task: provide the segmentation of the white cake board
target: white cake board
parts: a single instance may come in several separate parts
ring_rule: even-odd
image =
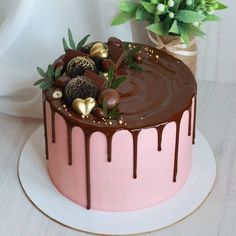
[[[74,203],[65,197],[55,188],[50,179],[47,170],[47,161],[45,160],[43,126],[41,126],[34,132],[25,145],[21,154],[18,168],[20,181],[25,192],[28,197],[37,208],[52,219],[68,227],[87,232],[102,234],[131,234],[148,232],[163,228],[179,221],[187,216],[199,207],[207,197],[213,187],[216,175],[216,165],[214,156],[210,147],[203,135],[198,130],[196,136],[197,138],[196,143],[193,147],[193,158],[192,171],[184,188],[173,197],[166,201],[153,207],[137,211],[118,213],[105,212],[85,209]]]

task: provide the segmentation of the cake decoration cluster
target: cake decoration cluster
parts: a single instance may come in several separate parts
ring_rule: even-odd
[[[60,100],[63,105],[59,110],[64,110],[68,111],[71,117],[70,109],[81,115],[82,118],[88,117],[92,114],[97,119],[104,122],[108,125],[112,125],[112,120],[118,120],[119,125],[123,124],[122,112],[120,112],[120,96],[116,89],[127,80],[127,76],[122,74],[120,69],[118,74],[118,69],[127,67],[138,72],[142,72],[143,68],[139,65],[143,62],[141,55],[141,46],[124,43],[119,39],[115,37],[110,37],[106,43],[100,42],[86,43],[90,35],[87,35],[77,43],[75,43],[71,30],[68,28],[68,43],[65,38],[62,39],[65,54],[58,58],[54,63],[49,65],[46,71],[37,66],[37,70],[42,78],[33,84],[46,91],[50,89],[51,93],[51,99],[56,100]],[[93,123],[97,122],[93,119]]]

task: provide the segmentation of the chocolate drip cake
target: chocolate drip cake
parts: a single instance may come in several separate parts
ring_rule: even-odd
[[[192,147],[195,137],[196,97],[197,87],[195,79],[190,70],[179,60],[150,46],[124,42],[112,36],[107,42],[97,42],[86,44],[87,35],[76,47],[72,37],[70,37],[70,48],[63,39],[65,53],[49,66],[47,72],[37,68],[43,78],[35,84],[40,86],[43,90],[44,123],[45,133],[45,147],[49,174],[53,183],[62,194],[82,207],[105,211],[127,211],[140,209],[152,206],[166,200],[178,192],[184,185],[191,171],[191,163]],[[70,30],[68,35],[72,36]]]

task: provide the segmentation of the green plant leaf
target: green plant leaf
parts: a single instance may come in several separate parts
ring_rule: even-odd
[[[173,12],[176,12],[179,8],[181,1],[182,0],[174,0],[174,4],[175,3],[173,7],[169,9]]]
[[[223,10],[229,8],[227,6],[222,3],[218,2],[217,4],[218,4],[217,8],[214,9],[216,10]]]
[[[55,78],[56,79],[60,77],[61,75],[61,69],[58,67],[57,67],[54,74]]]
[[[205,35],[206,34],[197,27],[191,24],[183,23],[182,23],[178,25],[181,27],[182,27],[182,31],[186,32],[189,36],[199,36],[201,37]]]
[[[222,19],[218,16],[213,14],[211,15],[207,15],[204,20],[207,21],[219,21]]]
[[[163,24],[162,22],[158,22],[153,24],[152,24],[146,27],[146,29],[147,29],[152,32],[158,35],[163,36],[165,35],[164,26],[163,28]]]
[[[181,38],[187,46],[189,43],[189,32],[183,24],[178,24],[178,27],[180,32]]]
[[[112,22],[112,26],[117,25],[123,24],[124,23],[131,19],[135,13],[133,12],[120,12]]]
[[[142,72],[143,70],[143,68],[141,67],[136,63],[132,61],[130,61],[129,60],[128,65],[131,69],[137,70],[135,71]]]
[[[111,86],[111,88],[115,89],[119,87],[120,84],[126,80],[127,80],[127,77],[126,76],[122,76],[117,78],[115,79],[117,80],[114,80]]]
[[[108,87],[110,88],[112,84],[112,82],[114,78],[114,67],[112,66],[110,66],[108,72]]]
[[[84,45],[90,36],[90,34],[86,35],[77,45],[77,50],[80,50]]]
[[[191,23],[198,22],[202,21],[205,17],[206,16],[197,13],[193,11],[185,10],[180,10],[178,11],[177,12],[175,18],[179,21],[186,23]]]
[[[156,11],[156,6],[158,5],[149,2],[143,1],[141,1],[141,3],[148,12],[153,13]]]
[[[107,115],[107,109],[106,100],[104,97],[102,103],[102,108],[105,115]]]
[[[178,36],[180,34],[177,22],[175,19],[169,31],[171,33],[177,34]]]
[[[52,81],[46,79],[45,81],[41,82],[40,87],[40,88],[44,90],[52,87],[53,84]]]
[[[163,27],[164,35],[168,35],[168,33],[173,23],[173,19],[171,19],[167,16],[163,21]]]
[[[40,84],[47,79],[43,78],[38,80],[32,85],[35,86],[36,86]]]
[[[118,104],[110,111],[109,112],[107,115],[107,117],[111,119],[116,119],[117,121],[120,117],[120,116],[124,114],[124,113],[119,112],[119,108],[118,110],[119,106],[119,104]]]
[[[46,76],[48,79],[52,79],[54,74],[53,69],[51,64],[49,64],[47,69]]]
[[[139,6],[136,11],[135,15],[135,19],[138,20],[143,20],[143,14],[145,11],[144,7],[143,6]]]
[[[64,39],[62,39],[64,51],[65,51],[66,53],[69,48],[69,46],[68,46],[66,41],[64,37],[62,38]]]
[[[132,12],[136,11],[136,10],[138,6],[138,4],[134,2],[126,1],[121,1],[119,4],[119,8],[121,11],[128,12]]]
[[[43,77],[46,77],[46,75],[42,68],[38,67],[37,66],[37,70],[39,74]]]
[[[68,29],[68,33],[69,43],[72,49],[75,50],[76,50],[76,46],[74,41],[72,33],[70,29]]]

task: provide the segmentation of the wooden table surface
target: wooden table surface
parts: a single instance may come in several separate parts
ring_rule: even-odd
[[[213,150],[216,158],[217,166],[217,177],[215,185],[210,195],[203,205],[187,218],[178,223],[164,229],[147,234],[147,235],[168,236],[232,236],[236,235],[236,85],[203,81],[199,81],[197,128],[204,134]],[[67,228],[51,220],[32,205],[24,193],[19,183],[17,175],[17,163],[22,147],[35,129],[42,124],[42,121],[33,119],[12,117],[4,114],[0,114],[0,186],[0,236],[64,236],[87,235],[87,234]]]

